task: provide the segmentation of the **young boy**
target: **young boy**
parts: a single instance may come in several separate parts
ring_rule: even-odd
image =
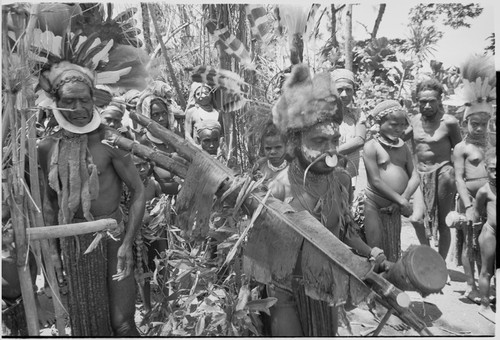
[[[474,198],[481,187],[487,183],[488,179],[488,173],[486,169],[484,157],[485,151],[489,146],[487,129],[489,120],[491,116],[489,112],[473,112],[476,110],[468,110],[464,117],[464,123],[467,127],[466,135],[463,140],[455,146],[453,154],[456,186],[460,199],[457,206],[457,211],[465,214],[469,226],[472,224],[474,217],[474,210],[473,208]],[[467,278],[467,288],[463,296],[478,304],[480,303],[480,299],[475,282],[475,263],[479,262],[477,251],[473,247],[475,241],[472,228],[468,228],[457,230],[457,253],[462,264]]]
[[[145,251],[137,249],[146,255],[145,257],[147,266],[142,263],[136,263],[136,272],[141,275],[144,269],[154,272],[155,268],[154,257],[166,249],[166,241],[164,235],[155,235],[158,239],[151,239],[151,233],[148,229],[151,218],[150,213],[153,207],[152,200],[161,196],[162,192],[160,185],[152,176],[152,170],[148,161],[136,156],[133,156],[134,163],[138,171],[145,188],[146,209],[144,214],[142,227],[136,236],[135,245],[137,247],[142,244],[146,246]],[[150,279],[145,280],[142,276],[135,278],[139,284],[139,292],[143,301],[144,311],[146,315],[152,310],[151,301],[151,296]]]
[[[396,262],[400,256],[401,214],[408,217],[413,212],[408,200],[418,187],[418,175],[413,165],[411,151],[400,137],[408,125],[407,114],[398,102],[394,100],[386,100],[375,107],[370,115],[374,123],[380,125],[380,130],[364,147],[363,159],[366,167],[368,184],[366,189],[365,212],[365,232],[367,244],[372,247],[378,247],[383,249],[389,261]]]
[[[486,215],[486,221],[482,227],[478,240],[481,254],[481,269],[479,279],[479,289],[481,297],[481,308],[479,313],[492,322],[495,322],[495,314],[490,306],[490,281],[494,272],[496,248],[496,146],[486,151],[485,158],[485,166],[488,173],[488,183],[484,184],[477,192],[474,207],[474,227],[479,226],[483,223],[479,220]]]
[[[221,126],[219,122],[210,120],[206,120],[208,121],[203,121],[198,124],[196,129],[197,141],[203,150],[212,155],[218,158],[218,154],[219,150],[221,134]]]
[[[285,158],[286,154],[286,145],[287,141],[285,136],[283,136],[272,122],[268,122],[265,127],[261,139],[261,149],[264,154],[263,158],[259,159],[254,167],[254,173],[258,172],[266,178],[266,182],[273,180],[276,176],[288,166],[288,162]]]

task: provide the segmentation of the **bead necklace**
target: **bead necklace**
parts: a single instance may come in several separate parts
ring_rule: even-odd
[[[277,172],[283,170],[288,164],[287,160],[284,160],[280,165],[276,167],[271,164],[270,160],[267,160],[267,164],[270,169],[274,172]]]

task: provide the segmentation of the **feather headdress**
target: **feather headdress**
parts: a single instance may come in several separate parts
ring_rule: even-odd
[[[444,103],[463,107],[458,111],[464,111],[463,120],[467,119],[472,114],[482,112],[492,115],[493,111],[493,107],[496,97],[496,75],[493,57],[479,55],[475,55],[468,58],[461,68],[462,86],[455,91],[455,95],[451,96],[449,100]]]
[[[50,31],[43,32],[35,28],[31,56],[39,64],[41,72],[37,88],[39,96],[38,103],[47,99],[47,95],[52,98],[60,86],[69,81],[76,80],[85,82],[98,97],[103,90],[98,90],[96,86],[120,87],[126,90],[133,88],[144,88],[147,75],[145,67],[148,58],[142,50],[130,46],[116,45],[112,39],[102,41],[96,32],[87,37],[72,33],[63,35],[65,37],[56,36]],[[104,95],[100,98],[111,100],[111,96]]]

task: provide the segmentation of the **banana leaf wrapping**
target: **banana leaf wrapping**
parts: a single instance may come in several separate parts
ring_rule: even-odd
[[[184,184],[179,193],[176,207],[179,214],[179,225],[183,227],[189,237],[201,240],[208,236],[209,228],[209,219],[214,201],[214,195],[222,183],[229,177],[222,169],[213,167],[213,163],[209,162],[204,157],[198,157],[193,159],[184,182]]]

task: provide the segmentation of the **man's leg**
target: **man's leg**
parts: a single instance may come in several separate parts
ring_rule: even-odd
[[[107,240],[108,244],[108,270],[107,277],[109,290],[110,316],[112,328],[115,336],[139,336],[134,320],[136,291],[136,286],[133,272],[126,278],[120,281],[116,281],[112,280],[112,276],[116,274],[117,262],[117,253],[118,249],[122,242],[120,241]]]
[[[438,201],[437,205],[438,209],[438,221],[439,241],[438,252],[442,256],[445,261],[451,244],[451,235],[450,230],[445,223],[445,219],[447,215],[453,208],[456,189],[454,171],[453,167],[451,165],[443,167],[438,176],[438,184],[437,197]]]
[[[424,245],[430,245],[428,237],[427,238],[424,225],[425,207],[424,200],[422,192],[420,187],[418,187],[413,197],[413,213],[409,219],[415,229],[416,235],[420,243]]]

